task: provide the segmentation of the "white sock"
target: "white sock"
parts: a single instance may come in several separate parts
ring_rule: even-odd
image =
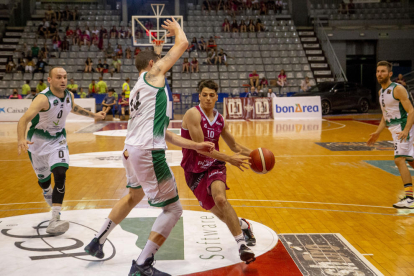
[[[245,239],[243,233],[239,234],[241,235],[235,236],[234,237],[235,239],[239,248],[241,248],[239,247],[243,244],[246,245]]]
[[[60,216],[61,206],[52,206],[52,219],[60,219]]]
[[[240,225],[242,230],[245,229],[246,229],[250,226],[246,223],[247,222],[241,219],[239,219]]]
[[[100,230],[96,235],[96,236],[99,240],[99,243],[102,244],[106,241],[107,238],[110,233],[117,225],[112,221],[108,217]]]
[[[140,265],[144,264],[145,260],[150,257],[156,254],[156,253],[160,247],[160,246],[150,240],[148,240],[145,247],[144,248],[137,260],[137,264]]]

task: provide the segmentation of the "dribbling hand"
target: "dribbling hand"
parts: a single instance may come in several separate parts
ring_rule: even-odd
[[[239,154],[241,153],[236,153],[235,155],[231,156],[228,162],[234,166],[238,167],[241,171],[245,171],[242,169],[249,169],[248,165],[250,165],[250,162],[249,162],[251,158],[249,157],[243,156]]]
[[[95,113],[95,119],[97,120],[101,120],[105,119],[105,114],[106,116],[105,112],[101,111],[97,113]]]
[[[370,146],[374,145],[377,140],[378,139],[380,134],[376,132],[372,133],[371,132],[369,140],[367,141],[367,145]]]
[[[28,144],[33,144],[33,142],[31,142],[25,139],[24,139],[18,142],[18,155],[20,155],[22,151],[27,152],[27,151],[29,148]]]

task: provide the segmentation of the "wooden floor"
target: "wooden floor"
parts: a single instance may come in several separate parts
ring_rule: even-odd
[[[414,214],[398,211],[391,207],[404,192],[401,178],[363,162],[367,160],[393,160],[393,151],[331,151],[315,143],[318,142],[365,142],[376,128],[375,121],[371,124],[365,121],[379,119],[378,115],[353,116],[332,116],[321,122],[266,121],[230,122],[230,129],[238,142],[251,148],[266,147],[275,154],[276,164],[273,171],[265,175],[256,174],[250,170],[242,174],[236,167],[228,166],[228,196],[238,215],[267,225],[279,234],[290,233],[340,233],[377,268],[385,275],[414,275]],[[27,155],[17,156],[16,123],[2,123],[0,127],[0,171],[2,182],[0,188],[0,217],[5,217],[48,211]],[[126,180],[124,169],[98,169],[71,167],[67,173],[66,192],[64,210],[111,208],[127,191],[125,187]],[[95,136],[91,133],[74,133],[87,125],[83,123],[67,123],[69,149],[71,154],[90,152],[123,150],[124,137]],[[184,209],[202,211],[185,183],[182,167],[172,167],[177,180],[179,193]],[[379,140],[391,140],[391,135],[385,130]],[[222,141],[219,148],[230,154],[229,148]],[[353,119],[365,119],[364,123]],[[171,145],[169,149],[179,149]]]

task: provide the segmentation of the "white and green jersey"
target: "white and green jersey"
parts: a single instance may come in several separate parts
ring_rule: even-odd
[[[137,82],[131,91],[129,100],[130,116],[125,144],[137,147],[141,149],[168,149],[165,140],[165,132],[169,123],[169,118],[167,114],[167,106],[169,99],[168,93],[164,87],[154,87],[145,80],[147,72],[143,72],[139,77]]]
[[[397,86],[404,87],[399,84],[392,82],[387,88],[383,89],[381,88],[379,97],[380,103],[384,118],[386,122],[387,127],[395,125],[402,125],[404,130],[405,125],[407,121],[408,114],[399,100],[394,97],[394,91]],[[408,92],[406,92],[406,93],[409,98]]]
[[[29,146],[29,151],[33,154],[40,153],[45,154],[66,143],[66,134],[65,125],[67,116],[72,111],[73,104],[70,92],[66,90],[63,98],[59,98],[52,93],[49,88],[47,88],[38,94],[44,94],[47,98],[49,103],[49,107],[47,110],[41,111],[33,118],[31,122],[32,124],[28,132],[27,139],[35,143]]]

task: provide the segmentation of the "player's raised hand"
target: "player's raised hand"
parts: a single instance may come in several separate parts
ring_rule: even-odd
[[[245,171],[242,169],[249,169],[248,165],[250,165],[250,162],[249,162],[251,158],[249,157],[243,156],[239,154],[241,153],[236,153],[235,155],[231,156],[228,162],[234,166],[238,167],[241,171]]]
[[[164,20],[164,24],[162,25],[161,26],[168,31],[166,37],[171,37],[175,36],[177,30],[181,28],[180,24],[172,17],[170,21],[168,18],[165,22]]]
[[[200,142],[202,143],[197,143],[196,148],[197,151],[202,151],[211,153],[215,148],[215,144],[211,142]]]
[[[101,111],[97,113],[95,113],[95,120],[104,120],[106,115],[106,113],[102,111]]]
[[[379,137],[380,133],[374,132],[375,133],[371,133],[370,136],[369,140],[367,141],[367,145],[370,146],[374,145],[377,140]]]
[[[26,152],[29,148],[28,144],[33,144],[33,142],[31,142],[25,139],[24,139],[18,142],[18,155],[20,155],[22,151]]]

